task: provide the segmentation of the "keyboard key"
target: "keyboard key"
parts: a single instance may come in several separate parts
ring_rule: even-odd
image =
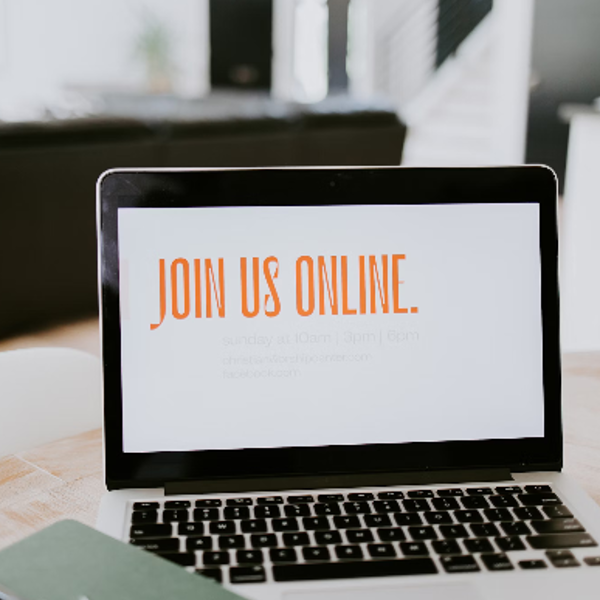
[[[339,531],[316,531],[314,535],[316,543],[321,545],[334,544],[340,544],[342,541],[341,535]]]
[[[261,566],[255,565],[256,566],[242,567],[232,567],[229,574],[231,583],[234,584],[257,583],[266,581],[265,569]]]
[[[552,492],[552,490],[551,486],[543,484],[538,484],[536,485],[526,485],[525,487],[525,491],[530,494],[546,493],[551,492]]]
[[[555,494],[551,493],[545,493],[535,494],[523,494],[518,496],[521,503],[526,506],[538,506],[559,505],[563,504],[559,497]]]
[[[253,548],[272,547],[277,547],[277,538],[275,534],[251,534],[251,543]]]
[[[302,552],[303,556],[306,561],[326,561],[330,560],[330,555],[329,551],[327,547],[303,547]]]
[[[409,498],[431,498],[435,495],[434,494],[432,490],[412,490],[407,492],[408,499]]]
[[[400,507],[397,501],[392,499],[393,500],[379,500],[374,502],[373,505],[375,512],[379,513],[383,513],[396,512],[400,511]]]
[[[287,517],[297,517],[308,516],[312,515],[310,505],[306,504],[298,504],[292,505],[293,504],[284,506],[284,511]]]
[[[552,519],[561,518],[570,518],[574,516],[567,507],[563,505],[557,505],[555,506],[547,506],[542,509],[548,518]]]
[[[189,500],[179,500],[175,501],[166,501],[165,504],[165,509],[187,509],[191,507],[191,504]]]
[[[429,574],[437,573],[437,569],[433,561],[428,558],[411,558],[413,559],[364,561],[344,561],[329,563],[279,565],[273,566],[273,574],[275,581],[291,581],[375,577]]]
[[[486,538],[475,538],[473,539],[467,539],[463,540],[464,545],[468,552],[473,553],[490,553],[495,551],[490,541]]]
[[[520,507],[513,510],[516,517],[521,520],[541,520],[544,518],[542,514],[538,508],[534,507]],[[548,507],[544,510],[549,510],[561,507]]]
[[[493,494],[493,490],[491,488],[487,487],[479,487],[475,488],[468,488],[467,490],[467,494],[471,496],[491,495]]]
[[[379,538],[382,542],[401,541],[406,539],[404,532],[401,528],[382,528],[377,530]]]
[[[500,533],[497,527],[492,523],[485,523],[481,524],[474,524],[470,525],[470,529],[475,537],[491,537],[500,536]]]
[[[483,519],[481,515],[478,510],[459,510],[454,513],[457,520],[462,523],[482,523]]]
[[[463,525],[440,525],[440,531],[444,538],[451,539],[459,538],[468,537],[469,535],[467,531]]]
[[[346,535],[348,542],[352,544],[357,543],[370,542],[374,541],[373,533],[367,529],[361,529],[357,530],[346,530]]]
[[[193,552],[197,550],[211,550],[213,542],[211,537],[206,536],[204,537],[198,537],[188,538],[186,541],[186,548],[189,552]]]
[[[293,548],[272,548],[270,551],[270,558],[273,563],[290,562],[297,562],[297,557],[296,550]]]
[[[558,550],[549,550],[545,552],[546,556],[551,560],[566,558],[574,558],[573,554],[570,550],[566,549],[562,549]]]
[[[224,550],[228,549],[245,548],[245,539],[243,535],[223,535],[219,537],[219,547]]]
[[[447,512],[433,512],[429,511],[424,513],[424,517],[429,524],[436,525],[449,524],[453,523],[453,520],[451,514]]]
[[[597,546],[596,542],[588,533],[562,533],[558,534],[549,534],[526,537],[532,548],[537,549],[544,549],[586,547]]]
[[[226,501],[227,506],[249,506],[253,504],[253,499],[251,498],[231,498]]]
[[[394,518],[397,524],[401,526],[416,525],[421,524],[422,520],[421,516],[417,513],[395,513]]]
[[[532,532],[525,522],[504,522],[500,524],[501,527],[508,536],[523,535],[527,535]]]
[[[376,515],[366,515],[363,517],[366,527],[388,527],[392,525],[390,518],[387,514],[378,514]]]
[[[224,509],[224,519],[250,519],[250,512],[248,506],[229,506]]]
[[[334,517],[334,521],[335,527],[339,529],[356,528],[360,528],[361,524],[359,518],[355,516],[338,516]]]
[[[163,538],[159,539],[143,538],[131,539],[131,544],[150,552],[179,552],[179,538]]]
[[[259,519],[270,518],[276,518],[281,516],[281,511],[278,505],[263,505],[261,506],[256,506],[254,509],[254,514],[255,518]]]
[[[199,499],[201,500],[196,500],[195,505],[197,508],[212,507],[220,507],[222,504],[222,500],[218,499]]]
[[[401,542],[400,547],[405,556],[430,555],[426,545],[422,542]]]
[[[497,495],[495,496],[491,496],[489,499],[492,505],[498,508],[518,507],[519,505],[515,497],[511,495]]]
[[[460,497],[464,495],[464,493],[462,489],[456,488],[450,488],[446,489],[441,489],[437,491],[438,496],[441,497]]]
[[[339,504],[335,503],[320,503],[313,505],[315,514],[320,516],[333,515],[341,515],[341,510]]]
[[[336,556],[341,560],[357,560],[363,558],[363,553],[361,547],[357,545],[343,545],[335,547]]]
[[[152,538],[167,537],[171,537],[172,533],[172,526],[169,524],[142,524],[138,525],[133,525],[130,530],[130,538],[143,538],[148,537]]]
[[[431,501],[435,509],[439,511],[443,511],[454,510],[459,509],[459,505],[456,499],[452,497],[443,497],[441,498],[435,498]]]
[[[326,530],[330,529],[329,521],[327,517],[307,517],[303,519],[304,529],[311,530]]]
[[[402,500],[402,503],[405,511],[410,512],[418,512],[431,510],[428,500],[423,498],[423,499]]]
[[[513,570],[514,568],[508,557],[504,553],[494,554],[482,554],[480,558],[487,568],[487,569],[492,571],[507,570]]]
[[[349,494],[348,495],[348,500],[351,501],[364,501],[373,500],[375,496],[371,493],[351,493]]]
[[[581,566],[579,562],[571,552],[567,550],[556,550],[552,551],[547,551],[546,554],[550,560],[553,566],[559,568],[572,567],[576,567]]]
[[[413,540],[425,540],[436,539],[437,535],[433,527],[429,526],[412,526],[407,529]]]
[[[307,503],[311,503],[315,501],[314,500],[313,496],[307,495],[297,495],[295,496],[288,496],[287,498],[287,502],[291,504]]]
[[[261,497],[257,499],[257,504],[262,505],[266,505],[283,504],[283,497],[279,496],[270,496],[268,497]]]
[[[283,541],[286,546],[308,545],[310,542],[308,534],[305,532],[299,532],[297,533],[287,533],[283,534]]]
[[[488,521],[512,521],[513,518],[509,510],[505,508],[501,508],[497,509],[484,509],[484,515]]]
[[[196,569],[195,573],[211,579],[221,584],[223,579],[222,577],[222,573],[221,569],[217,568],[211,568],[207,569]]]
[[[525,550],[525,547],[521,539],[517,536],[510,536],[506,537],[499,537],[495,538],[495,541],[501,551],[516,551]]]
[[[251,520],[243,521],[240,523],[242,532],[247,533],[263,533],[267,532],[267,525],[266,521],[261,519]]]
[[[167,553],[157,553],[156,555],[182,566],[196,566],[196,557],[194,553],[189,553],[165,552]]]
[[[219,508],[196,508],[193,513],[194,517],[194,521],[217,520],[220,518],[219,512]]]
[[[210,532],[213,534],[219,534],[230,535],[236,533],[236,526],[235,521],[214,521],[210,523]]]
[[[496,487],[495,490],[497,494],[505,495],[510,494],[521,494],[523,491],[521,487],[517,486],[503,486],[499,487]]]
[[[600,566],[600,556],[594,556],[592,557],[586,557],[583,559],[585,563],[589,566]]]
[[[547,564],[542,560],[523,560],[518,563],[520,567],[527,570],[532,569],[543,569],[547,568]]]
[[[485,496],[469,496],[461,499],[461,503],[465,509],[478,509],[489,508],[489,504]]]
[[[457,542],[453,540],[440,540],[432,542],[432,546],[436,553],[441,554],[462,554],[461,550]]]
[[[280,519],[273,519],[272,526],[274,531],[298,531],[299,528],[297,519],[293,518],[284,518]]]
[[[191,537],[196,536],[202,536],[204,533],[204,525],[201,521],[200,523],[179,523],[178,527],[178,531],[179,535],[187,536]]]
[[[479,571],[480,569],[473,556],[442,556],[440,560],[442,565],[446,572],[451,573],[466,572]]]
[[[189,511],[186,509],[175,509],[173,510],[164,510],[162,517],[164,523],[171,522],[185,522],[189,520]]]
[[[344,503],[344,509],[347,514],[362,514],[371,513],[371,509],[368,503],[364,502],[357,501],[355,502],[348,502]]]
[[[238,564],[259,564],[263,563],[264,559],[263,552],[260,550],[237,550],[236,557]]]
[[[382,492],[378,493],[377,497],[381,500],[403,499],[404,497],[404,493],[399,491],[388,491],[386,492]]]
[[[156,523],[158,519],[158,512],[155,510],[139,510],[132,513],[131,521],[135,524],[150,523]]]
[[[135,502],[133,505],[133,510],[141,510],[145,511],[152,510],[156,510],[160,507],[158,502]]]
[[[390,544],[380,543],[382,544],[368,544],[367,548],[369,553],[372,558],[388,558],[396,556],[396,552],[393,546]]]
[[[341,494],[322,494],[317,497],[319,502],[323,503],[334,502],[343,502],[345,497]]]

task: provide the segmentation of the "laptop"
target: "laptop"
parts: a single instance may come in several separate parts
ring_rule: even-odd
[[[539,166],[484,168],[338,168],[111,170],[98,181],[99,266],[104,389],[106,494],[99,515],[98,528],[255,600],[474,599],[596,597],[600,579],[600,509],[562,470],[562,449],[557,267],[557,188],[553,171]]]

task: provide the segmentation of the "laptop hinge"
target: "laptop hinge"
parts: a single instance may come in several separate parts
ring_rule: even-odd
[[[399,485],[418,485],[479,482],[510,481],[513,477],[508,469],[504,468],[490,469],[432,471],[423,471],[399,473],[379,473],[345,474],[275,477],[240,478],[169,482],[165,483],[165,495],[170,495],[268,491],[299,490],[338,488],[381,487]]]

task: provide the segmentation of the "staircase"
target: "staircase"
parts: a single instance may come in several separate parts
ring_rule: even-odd
[[[392,99],[409,129],[402,164],[430,166],[505,164],[522,162],[528,90],[528,71],[532,0],[494,0],[465,29],[461,11],[466,5],[477,5],[477,0],[371,0],[372,20],[373,67],[374,71],[372,92]]]
[[[399,109],[409,127],[404,154],[404,164],[411,165],[443,166],[448,165],[481,165],[495,162],[494,143],[494,121],[492,97],[491,51],[488,44],[469,57],[460,56],[444,67],[450,72],[442,85],[437,85],[434,91],[427,89],[407,106]],[[439,73],[435,77],[444,78],[445,73]]]

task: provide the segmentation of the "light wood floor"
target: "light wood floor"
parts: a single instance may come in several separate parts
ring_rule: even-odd
[[[0,339],[0,352],[12,350],[36,347],[64,347],[78,349],[99,356],[100,352],[99,333],[99,325],[97,317],[81,320],[54,326],[41,330],[10,338]]]

